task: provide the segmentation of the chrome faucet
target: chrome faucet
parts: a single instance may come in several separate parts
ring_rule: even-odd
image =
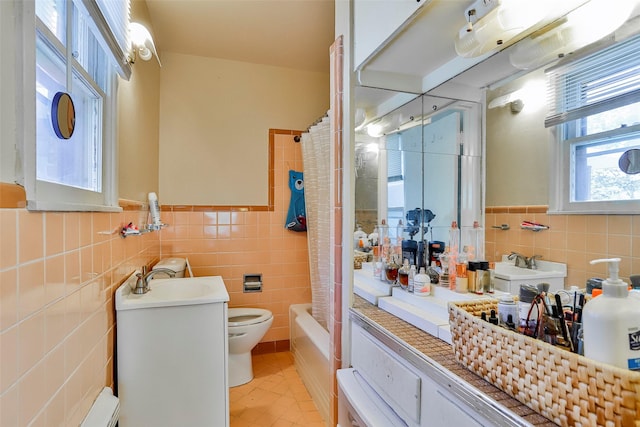
[[[539,268],[537,266],[536,259],[539,259],[543,257],[540,255],[532,255],[531,257],[527,258],[526,257],[527,268],[531,269],[535,269]]]
[[[523,255],[516,252],[511,252],[511,253],[508,257],[509,261],[515,259],[515,266],[518,267],[525,268],[529,268],[529,263],[526,257]]]
[[[535,260],[543,257],[540,255],[534,255],[530,257],[525,256],[516,252],[512,252],[508,257],[509,261],[515,259],[515,266],[518,267],[530,269],[537,269],[537,264]]]
[[[159,273],[163,273],[168,274],[171,278],[175,277],[175,273],[173,270],[165,268],[160,268],[145,272],[143,268],[143,273],[137,273],[136,276],[137,277],[136,286],[132,293],[137,294],[144,294],[150,291],[149,282],[155,274]]]

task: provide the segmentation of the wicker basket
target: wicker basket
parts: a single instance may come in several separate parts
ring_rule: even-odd
[[[640,373],[626,370],[591,360],[533,338],[513,332],[480,319],[480,314],[497,308],[497,300],[478,301],[449,303],[449,309],[452,341],[457,361],[543,416],[562,426],[605,426],[640,427]]]

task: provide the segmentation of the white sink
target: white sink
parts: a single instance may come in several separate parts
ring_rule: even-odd
[[[116,290],[116,310],[127,310],[158,307],[203,304],[228,301],[229,297],[221,276],[213,276],[186,278],[154,279],[150,281],[150,291],[144,294],[135,294],[131,291],[135,286],[136,278],[135,272]]]
[[[542,280],[548,278],[564,278],[567,274],[566,264],[541,260],[537,260],[538,269],[529,269],[515,266],[513,262],[505,261],[495,263],[495,277],[507,280]]]

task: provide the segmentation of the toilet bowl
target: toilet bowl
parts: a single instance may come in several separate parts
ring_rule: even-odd
[[[228,332],[229,358],[228,362],[229,382],[229,386],[232,387],[247,383],[253,379],[253,374],[251,356],[251,351],[261,340],[273,322],[273,314],[268,310],[256,308],[228,308]]]

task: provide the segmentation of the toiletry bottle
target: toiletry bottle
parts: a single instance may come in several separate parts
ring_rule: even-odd
[[[361,226],[359,225],[358,224],[357,229],[354,233],[354,248],[361,249],[365,247],[364,243],[367,237],[367,234],[363,231]]]
[[[420,296],[429,296],[431,293],[431,281],[430,277],[426,273],[425,267],[421,267],[419,274],[416,274],[414,278],[414,294]]]
[[[468,292],[476,293],[477,288],[477,273],[478,263],[474,261],[469,261],[468,264],[467,272]]]
[[[150,192],[148,195],[149,205],[150,211],[151,223],[156,226],[161,225],[160,212],[158,198],[155,192]]]
[[[480,226],[478,221],[474,221],[473,225],[474,237],[473,243],[475,247],[475,257],[477,260],[481,260],[485,259],[484,248],[484,238],[485,236],[483,228]]]
[[[409,282],[409,274],[410,270],[409,261],[408,259],[404,259],[404,261],[403,265],[398,271],[398,280],[400,285],[402,289],[407,290]]]
[[[491,279],[491,271],[489,266],[489,262],[485,261],[480,261],[480,268],[483,272],[482,277],[482,283],[483,293],[493,293],[494,291],[493,287],[493,283]]]
[[[458,229],[457,222],[453,220],[449,234],[449,239],[450,257],[448,265],[448,269],[449,289],[455,291],[456,287],[456,280],[457,274],[456,267],[459,248],[460,236],[460,230]]]
[[[523,334],[533,337],[536,332],[536,326],[537,320],[541,315],[539,308],[536,304],[532,309],[532,304],[538,292],[537,288],[528,284],[520,285],[518,307],[518,316],[519,320],[518,327],[518,331]]]
[[[589,301],[585,305],[582,313],[584,348],[584,355],[589,358],[625,369],[640,370],[640,300],[628,297],[628,285],[618,278],[619,258],[591,260],[591,264],[606,262],[609,264],[609,276],[602,284],[602,295]]]
[[[415,288],[414,281],[416,273],[416,266],[411,264],[408,279],[408,289],[407,287],[408,292],[413,293]]]
[[[468,291],[467,263],[458,263],[456,266],[456,287],[455,291],[459,293],[467,293]]]
[[[396,245],[398,248],[402,248],[402,244],[403,238],[404,227],[402,219],[400,219],[396,228]]]
[[[373,274],[374,278],[379,279],[380,279],[383,266],[383,264],[379,255],[379,247],[377,246],[373,246]]]
[[[518,319],[518,307],[512,296],[509,294],[501,296],[498,305],[498,312],[499,324],[507,326],[507,323],[513,323],[514,319]],[[508,321],[510,315],[511,317],[511,322]]]

